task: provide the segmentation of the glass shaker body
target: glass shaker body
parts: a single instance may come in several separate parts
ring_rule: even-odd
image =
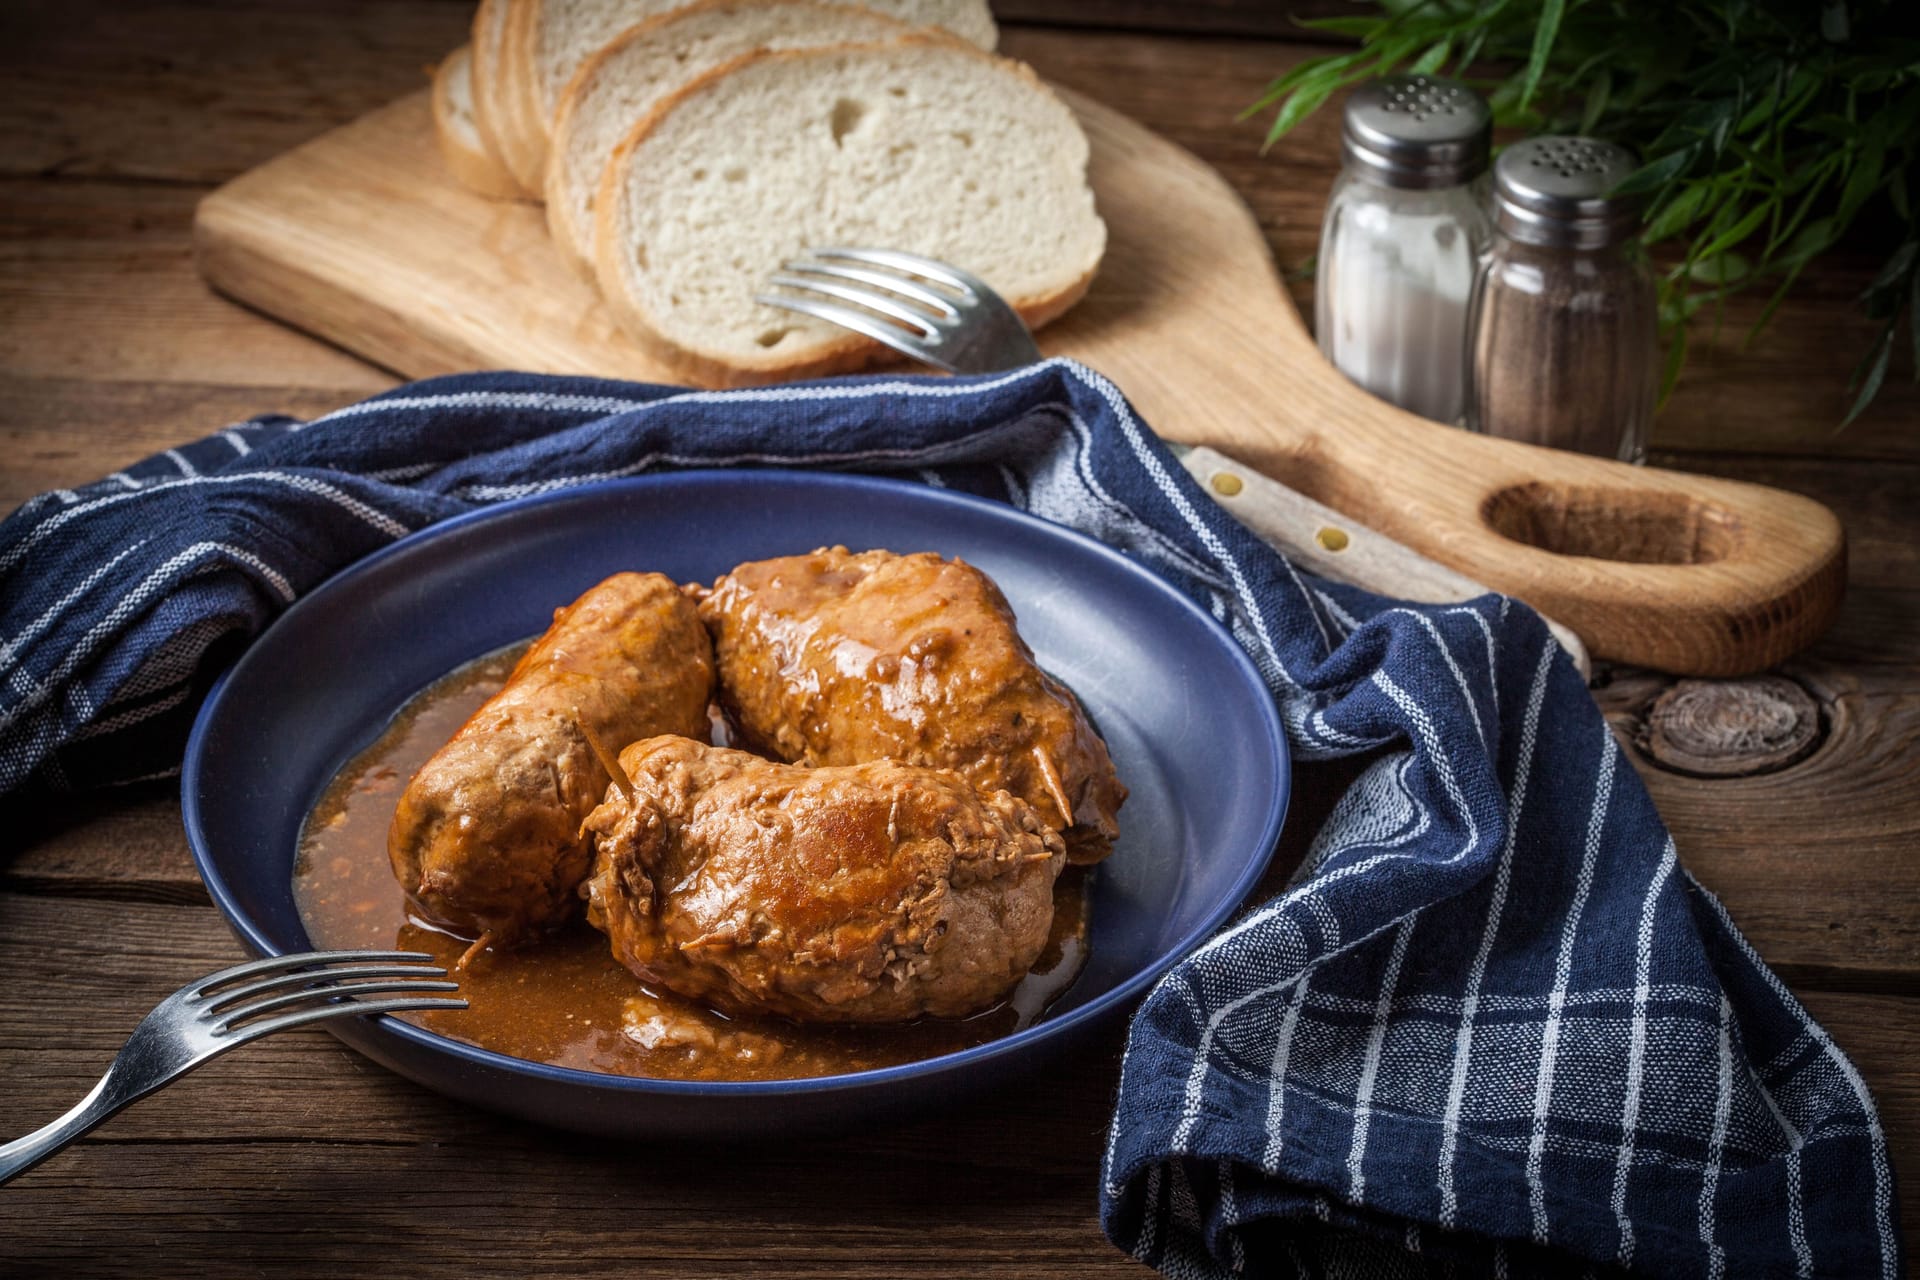
[[[1324,219],[1316,277],[1316,334],[1320,349],[1337,368],[1369,392],[1421,416],[1448,424],[1460,421],[1466,409],[1466,357],[1470,298],[1478,266],[1492,232],[1478,192],[1471,186],[1409,190],[1380,185],[1363,173],[1344,171],[1336,181]]]
[[[1607,142],[1576,137],[1536,137],[1507,148],[1495,166],[1493,181],[1494,240],[1473,297],[1471,425],[1491,435],[1634,462],[1643,460],[1657,392],[1657,308],[1655,284],[1636,243],[1640,210],[1638,199],[1611,194],[1637,168],[1631,152]]]
[[[1474,274],[1491,232],[1478,180],[1485,173],[1490,149],[1492,115],[1484,99],[1461,83],[1438,77],[1414,75],[1373,80],[1350,95],[1343,109],[1342,171],[1334,187],[1323,224],[1316,280],[1316,334],[1320,349],[1335,367],[1371,393],[1429,419],[1458,423],[1465,412],[1466,326]]]
[[[1656,288],[1651,272],[1629,245],[1616,245],[1585,252],[1531,245],[1497,233],[1474,296],[1471,424],[1487,434],[1631,462],[1642,462],[1657,396],[1658,338]]]

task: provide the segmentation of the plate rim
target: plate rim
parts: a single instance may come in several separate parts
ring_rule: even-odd
[[[1083,532],[989,498],[891,477],[831,471],[700,467],[594,481],[494,504],[430,523],[354,561],[321,581],[269,623],[213,682],[194,719],[182,764],[180,790],[184,826],[195,870],[230,929],[261,957],[286,954],[242,908],[215,864],[202,820],[197,784],[205,767],[207,742],[229,684],[275,632],[295,628],[315,604],[400,555],[471,526],[542,506],[562,504],[616,491],[714,483],[803,487],[822,484],[889,493],[938,506],[950,506],[1025,526],[1042,537],[1067,539],[1138,579],[1216,635],[1251,688],[1261,692],[1256,704],[1276,770],[1261,826],[1263,849],[1246,864],[1220,905],[1167,949],[1166,957],[1077,1008],[981,1045],[882,1068],[823,1076],[747,1081],[696,1081],[620,1075],[532,1061],[460,1041],[384,1014],[365,1020],[371,1029],[401,1038],[417,1049],[448,1054],[468,1066],[533,1078],[545,1084],[614,1090],[626,1094],[711,1099],[821,1094],[895,1084],[965,1070],[1093,1025],[1136,999],[1224,925],[1262,879],[1271,864],[1291,801],[1292,759],[1279,710],[1253,662],[1222,624],[1146,564]]]

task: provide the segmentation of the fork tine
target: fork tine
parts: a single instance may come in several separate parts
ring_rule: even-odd
[[[203,995],[213,988],[241,979],[271,972],[303,969],[345,962],[432,962],[434,957],[426,953],[398,951],[344,950],[325,952],[311,952],[269,957],[220,970],[190,985],[188,990],[195,995]]]
[[[922,303],[948,319],[958,318],[960,313],[951,299],[911,279],[886,272],[801,259],[785,264],[787,271],[844,279],[867,284]],[[775,276],[774,283],[784,283],[782,277]]]
[[[903,251],[845,246],[826,246],[808,250],[812,257],[860,262],[910,273],[951,286],[968,294],[970,301],[984,285],[978,278],[948,263]]]
[[[397,980],[347,984],[335,987],[308,988],[265,998],[220,1014],[216,1021],[216,1030],[231,1030],[237,1023],[280,1008],[321,1000],[330,1001],[343,997],[358,999],[360,995],[414,992],[443,992],[460,990],[458,982],[443,980]]]
[[[862,334],[918,360],[953,372],[952,365],[936,354],[935,340],[917,338],[866,313],[853,308],[807,298],[761,293],[756,300],[767,305],[818,318]]]
[[[218,1014],[233,1005],[258,995],[293,987],[312,987],[316,984],[337,983],[350,979],[397,978],[429,979],[446,977],[447,969],[437,964],[407,965],[365,964],[284,972],[236,987],[228,987],[203,998],[206,1012]]]
[[[253,1023],[222,1033],[236,1044],[302,1025],[348,1015],[370,1015],[434,1009],[465,1009],[470,1006],[465,999],[421,997],[416,999],[402,998],[363,1002],[348,1000],[311,1009],[287,1013]]]
[[[825,280],[787,273],[778,273],[771,277],[771,285],[788,288],[804,293],[815,293],[852,304],[898,321],[926,337],[932,337],[938,330],[932,317],[872,290],[855,288]]]

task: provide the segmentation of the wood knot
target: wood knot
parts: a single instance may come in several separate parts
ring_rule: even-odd
[[[1821,738],[1821,715],[1815,699],[1800,684],[1776,675],[1731,681],[1681,680],[1660,694],[1649,709],[1636,737],[1636,745],[1659,765],[1676,772],[1703,777],[1753,776],[1783,769],[1808,756]]]

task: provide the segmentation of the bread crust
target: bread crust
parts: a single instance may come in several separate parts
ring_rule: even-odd
[[[625,330],[652,358],[668,367],[677,378],[710,388],[752,386],[848,373],[901,358],[890,347],[850,332],[805,357],[769,354],[763,359],[723,356],[679,345],[660,331],[651,318],[626,291],[621,268],[617,189],[628,159],[662,121],[681,104],[745,66],[859,50],[882,50],[922,44],[963,51],[1019,76],[1058,102],[1058,98],[1028,65],[984,51],[964,39],[925,30],[888,43],[852,43],[805,49],[756,52],[731,60],[680,87],[634,125],[615,148],[603,173],[595,200],[595,276],[603,296]],[[1099,267],[1099,257],[1088,270],[1059,288],[1042,293],[1005,298],[1030,328],[1037,328],[1065,312],[1086,293]]]
[[[462,59],[468,58],[469,78],[471,74],[469,47],[463,46],[442,60],[434,72],[432,102],[438,146],[446,166],[462,185],[489,199],[502,200],[516,199],[522,194],[518,185],[497,159],[484,150],[484,143],[477,147],[462,137],[456,123],[456,111],[453,104],[452,84]]]
[[[545,122],[540,119],[535,82],[534,43],[539,23],[541,0],[498,0],[508,5],[496,89],[496,139],[501,159],[521,186],[536,200],[542,198],[545,148]]]
[[[499,172],[500,179],[511,185],[510,197],[523,199],[530,194],[504,163],[500,136],[498,82],[506,15],[500,10],[509,0],[480,0],[471,25],[470,40],[470,93],[476,125],[486,155]],[[502,24],[501,39],[494,38],[496,14]],[[436,80],[436,112],[438,107]]]

